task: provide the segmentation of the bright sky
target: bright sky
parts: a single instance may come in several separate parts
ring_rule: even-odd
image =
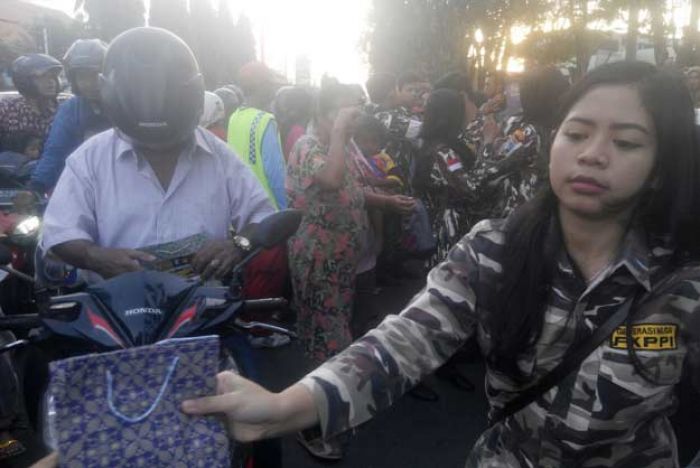
[[[349,83],[364,83],[369,71],[359,44],[367,22],[371,0],[229,0],[232,12],[237,13],[244,12],[252,21],[256,37],[258,55],[264,53],[264,61],[270,66],[287,75],[290,79],[294,80],[296,57],[305,54],[310,60],[312,82],[318,83],[324,72],[336,77],[341,81]],[[60,9],[71,13],[76,0],[30,0],[36,3]]]
[[[295,76],[296,57],[304,55],[310,59],[312,81],[317,84],[325,72],[347,83],[365,83],[368,72],[368,67],[360,47],[360,41],[365,30],[372,0],[228,0],[234,14],[245,13],[252,21],[256,38],[258,55],[270,66],[285,74],[292,81]],[[677,35],[689,19],[689,0],[663,0],[672,11]],[[76,0],[30,0],[30,1],[66,11],[71,13]],[[518,43],[530,28],[514,28],[514,40]],[[623,20],[617,20],[611,25],[614,30],[623,33],[627,30]],[[521,60],[513,59],[507,68],[512,71],[520,70],[523,65]]]

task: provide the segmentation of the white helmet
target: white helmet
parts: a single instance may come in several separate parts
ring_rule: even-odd
[[[203,112],[200,119],[199,125],[206,128],[224,119],[225,117],[225,113],[223,100],[216,94],[205,90],[204,97],[204,103]]]

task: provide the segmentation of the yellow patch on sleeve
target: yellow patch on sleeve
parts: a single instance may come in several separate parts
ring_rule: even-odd
[[[677,349],[678,327],[676,324],[637,324],[632,326],[631,337],[635,349],[639,350],[660,351]],[[628,349],[627,330],[627,326],[621,326],[614,331],[610,340],[610,346],[615,349]]]

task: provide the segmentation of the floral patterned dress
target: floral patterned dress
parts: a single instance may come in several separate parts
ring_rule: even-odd
[[[316,366],[346,348],[352,341],[349,324],[351,316],[354,291],[355,273],[359,259],[361,237],[368,226],[363,192],[358,182],[357,170],[353,162],[354,154],[346,154],[346,170],[342,187],[337,190],[325,190],[314,181],[315,175],[324,168],[327,161],[328,146],[321,143],[314,136],[305,135],[296,144],[288,159],[286,186],[290,208],[303,210],[302,222],[296,234],[288,242],[290,270],[297,313],[298,334],[307,354]],[[351,153],[353,149],[347,148],[346,152]]]
[[[46,138],[57,109],[57,103],[53,102],[41,109],[34,108],[22,95],[18,97],[7,99],[0,102],[0,152],[2,149],[4,140],[10,136],[21,132],[39,138],[43,143]]]

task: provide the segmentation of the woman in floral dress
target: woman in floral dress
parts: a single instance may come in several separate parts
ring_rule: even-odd
[[[353,296],[354,282],[361,234],[368,228],[363,191],[357,180],[349,142],[352,131],[350,127],[359,110],[351,106],[354,98],[343,85],[337,85],[322,89],[319,98],[318,115],[309,134],[301,137],[290,154],[288,162],[286,186],[290,207],[304,211],[302,222],[297,234],[289,240],[289,260],[296,306],[299,337],[313,363],[319,363],[345,348],[352,340],[349,327]]]

